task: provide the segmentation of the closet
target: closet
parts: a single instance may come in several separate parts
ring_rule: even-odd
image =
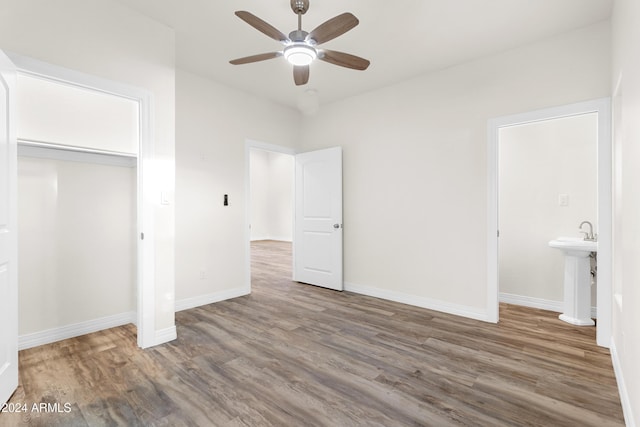
[[[137,160],[139,133],[139,118],[138,103],[126,98],[21,72],[18,76],[18,145],[19,334],[21,349],[135,321],[137,264],[136,248]]]

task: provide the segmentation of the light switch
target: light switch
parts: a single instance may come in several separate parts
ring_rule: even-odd
[[[167,191],[161,191],[161,199],[160,201],[161,205],[170,205],[171,203],[170,197],[170,193]]]

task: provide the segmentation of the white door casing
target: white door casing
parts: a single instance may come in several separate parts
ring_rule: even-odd
[[[175,339],[175,326],[170,334],[156,335],[156,307],[155,248],[156,244],[155,221],[155,210],[163,188],[159,184],[165,185],[168,166],[156,160],[154,156],[155,147],[153,131],[154,125],[153,94],[145,89],[105,79],[73,70],[53,65],[31,58],[13,53],[7,52],[12,62],[16,65],[19,72],[60,83],[134,100],[139,103],[139,151],[137,159],[137,170],[138,174],[137,185],[137,282],[137,342],[142,349]]]
[[[343,290],[343,233],[342,210],[342,151],[341,146],[327,149],[297,154],[295,162],[295,193],[294,236],[293,250],[294,256],[293,280],[336,290]]]
[[[488,289],[487,296],[487,321],[497,322],[499,318],[499,302],[498,217],[498,166],[499,128],[591,113],[598,113],[597,172],[598,176],[598,210],[597,214],[598,234],[598,268],[596,340],[599,346],[610,347],[612,320],[612,208],[612,180],[611,119],[611,101],[608,97],[594,100],[554,107],[492,119],[488,123],[488,211],[487,238],[488,244],[487,259],[488,263],[487,274]]]
[[[14,116],[15,106],[16,70],[14,65],[4,53],[0,50],[0,404],[5,404],[18,386],[18,307],[17,260],[17,147]]]

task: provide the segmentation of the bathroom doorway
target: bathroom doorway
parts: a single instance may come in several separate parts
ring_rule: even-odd
[[[529,279],[507,284],[503,287],[513,292],[502,292],[502,300],[530,305],[545,304],[558,299],[557,289],[539,289],[527,297],[514,301],[514,295],[525,292],[519,286],[536,286],[525,282],[545,282],[545,273],[563,276],[562,267],[564,260],[556,256],[556,263],[547,259],[554,256],[553,250],[544,243],[557,237],[556,234],[580,236],[578,229],[581,221],[588,220],[597,225],[598,238],[597,343],[608,348],[610,339],[611,319],[611,174],[610,99],[602,99],[489,120],[489,171],[488,300],[489,314],[493,321],[499,321],[499,303],[503,285],[499,280],[516,277],[525,269],[532,273]],[[527,147],[503,146],[503,138],[534,138],[546,135],[567,141],[566,131],[573,126],[583,126],[585,132],[591,132],[595,153],[575,155],[579,147],[570,148],[571,144],[547,147],[539,140],[540,145]],[[517,177],[516,171],[509,169],[515,166],[506,164],[508,159],[518,164],[520,169],[541,170],[536,179],[522,181],[519,185],[529,188],[519,188],[517,183],[503,181],[502,172],[508,177]],[[503,258],[511,246],[511,257],[515,247],[530,258],[520,262],[520,266],[502,265]],[[592,181],[588,186],[568,173],[563,175],[563,167],[572,169],[576,173],[596,174],[590,178],[585,176],[585,180]],[[570,167],[567,163],[580,161],[576,156],[596,164],[589,168]],[[536,242],[531,239],[513,245],[513,234],[535,236]],[[500,196],[520,197],[520,203],[501,204]],[[549,216],[553,214],[557,221],[552,225],[540,218],[532,219],[535,214]],[[582,140],[583,134],[573,144],[586,150],[589,143]],[[589,196],[589,186],[594,187],[593,194]],[[550,262],[550,269],[540,266]],[[535,247],[527,252],[527,244]],[[545,162],[544,156],[554,155]],[[572,221],[572,215],[579,219]]]
[[[582,221],[589,221],[597,231],[597,112],[504,127],[499,130],[499,214],[499,283],[500,301],[509,303],[559,312],[563,312],[564,258],[561,251],[550,249],[547,242],[559,236],[580,237],[579,226]],[[597,300],[594,286],[592,290],[591,302],[594,306]]]

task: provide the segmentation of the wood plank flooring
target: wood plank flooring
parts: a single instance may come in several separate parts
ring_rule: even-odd
[[[26,413],[0,413],[0,426],[450,426],[620,426],[624,423],[609,352],[595,345],[595,327],[574,327],[557,320],[557,313],[501,304],[501,322],[494,325],[345,292],[341,293],[290,281],[290,244],[274,242],[252,243],[252,295],[176,313],[178,340],[147,350],[137,349],[134,326],[128,325],[20,352],[20,386],[9,403],[28,405]],[[41,411],[32,411],[34,404],[44,404]]]

